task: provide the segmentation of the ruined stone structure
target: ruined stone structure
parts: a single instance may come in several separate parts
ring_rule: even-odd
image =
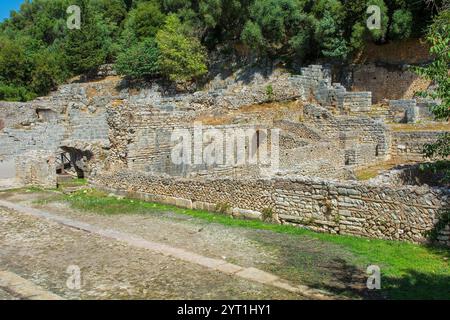
[[[433,228],[448,205],[449,190],[445,188],[391,184],[387,181],[355,182],[354,170],[394,158],[404,161],[418,160],[424,143],[434,140],[440,132],[411,131],[407,132],[391,131],[386,122],[400,117],[417,120],[421,115],[417,102],[390,101],[390,107],[381,114],[373,109],[371,92],[350,92],[338,83],[332,83],[330,70],[314,65],[302,69],[301,74],[295,75],[276,69],[269,76],[242,70],[224,79],[217,75],[201,92],[179,94],[157,80],[145,88],[131,88],[115,76],[101,81],[63,85],[51,95],[28,103],[0,103],[0,184],[9,186],[31,184],[55,187],[57,177],[73,167],[77,176],[86,177],[98,187],[140,198],[192,208],[212,210],[227,207],[230,214],[261,218],[262,212],[270,212],[274,221],[301,225],[318,231],[422,242]],[[247,161],[253,154],[258,160],[266,152],[269,159],[277,159],[276,166],[259,163],[226,161],[226,157],[237,158],[242,151]],[[212,142],[223,149],[222,162],[209,162],[206,153]],[[189,162],[174,163],[174,150],[182,141],[191,147],[189,153],[181,153]],[[244,135],[243,151],[236,148],[226,149],[230,141],[237,142]],[[450,231],[440,230],[439,241],[450,245]],[[174,132],[183,132],[188,138],[174,141]],[[198,141],[196,133],[201,124],[201,132],[210,132]],[[239,133],[226,142],[228,131]],[[218,149],[213,149],[216,160]]]

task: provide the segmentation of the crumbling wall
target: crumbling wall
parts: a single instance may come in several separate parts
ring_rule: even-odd
[[[16,176],[18,181],[24,185],[35,185],[48,188],[54,188],[56,185],[55,155],[51,152],[43,150],[31,150],[21,154],[20,156],[16,157]]]
[[[15,163],[15,175],[22,184],[40,184],[44,186],[56,186],[56,180],[52,178],[56,173],[56,166],[54,161],[50,160],[50,155],[56,157],[61,146],[76,147],[81,145],[85,148],[92,149],[95,144],[101,148],[109,148],[108,134],[109,130],[106,119],[105,101],[109,101],[111,95],[99,95],[95,97],[89,97],[89,89],[80,84],[62,85],[58,91],[53,93],[49,96],[40,98],[28,103],[22,103],[0,102],[0,117],[3,121],[4,127],[0,132],[0,160],[6,163]],[[94,83],[92,86],[95,93],[99,93],[105,84]]]
[[[386,119],[389,121],[397,123],[414,123],[425,120],[433,120],[434,118],[432,113],[430,110],[430,106],[432,102],[423,102],[419,103],[415,99],[389,100],[389,115]]]
[[[399,67],[391,67],[370,63],[372,64],[367,64],[355,65],[352,72],[352,82],[351,89],[355,91],[372,91],[373,103],[379,103],[386,99],[398,100],[399,99],[412,99],[417,91],[426,90],[430,84],[430,81],[422,79],[418,75],[411,71],[406,70]]]
[[[423,151],[424,145],[435,142],[444,132],[442,131],[393,131],[391,141],[391,155],[394,157],[400,158],[404,160],[412,160],[423,161]]]

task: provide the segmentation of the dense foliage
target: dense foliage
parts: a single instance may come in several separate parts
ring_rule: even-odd
[[[117,62],[117,68],[122,75],[139,79],[158,75],[174,81],[196,80],[207,72],[207,54],[218,47],[232,49],[235,44],[244,43],[252,55],[282,58],[291,61],[302,61],[320,58],[345,60],[349,58],[369,41],[384,42],[391,40],[420,36],[430,22],[433,9],[424,1],[388,0],[158,0],[29,0],[0,25],[0,99],[15,100],[25,100],[44,94],[69,77],[80,74],[88,74],[101,64]],[[366,27],[367,7],[371,4],[378,5],[382,10],[381,30],[370,30]],[[82,13],[80,30],[69,30],[66,25],[67,9],[73,3],[81,7]]]
[[[431,110],[436,118],[448,121],[450,118],[450,75],[449,71],[450,63],[450,7],[441,11],[435,19],[428,32],[427,38],[431,45],[430,53],[435,57],[434,61],[427,66],[415,68],[415,71],[421,76],[433,81],[435,89],[428,92],[421,92],[421,96],[426,96],[436,100],[436,103]],[[447,160],[450,155],[450,133],[445,133],[434,143],[425,145],[424,152],[425,157],[433,159],[442,159]],[[450,161],[440,161],[437,169],[445,172],[445,181],[450,182]]]

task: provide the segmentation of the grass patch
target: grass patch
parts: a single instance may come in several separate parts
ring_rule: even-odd
[[[266,223],[261,221],[237,219],[227,215],[216,214],[199,210],[184,209],[172,206],[146,202],[138,200],[109,196],[102,192],[92,189],[87,189],[68,195],[62,195],[53,199],[65,200],[73,207],[81,210],[104,214],[140,214],[164,212],[168,211],[191,216],[212,223],[218,223],[231,227],[250,228],[271,231],[277,233],[306,236],[338,245],[355,255],[362,265],[379,265],[381,269],[382,294],[393,299],[450,299],[450,267],[449,262],[450,252],[448,248],[419,245],[404,242],[362,238],[352,236],[336,235],[315,232],[292,226]]]
[[[383,171],[391,170],[392,169],[399,165],[414,164],[417,162],[411,161],[405,161],[401,159],[392,159],[387,161],[383,161],[363,168],[357,169],[355,171],[356,178],[361,181],[369,180],[377,176]]]
[[[74,178],[74,179],[67,181],[60,182],[58,185],[59,188],[66,188],[77,187],[86,186],[88,183],[87,179],[81,178]]]
[[[406,124],[399,123],[391,124],[389,124],[389,126],[392,131],[399,132],[418,132],[427,131],[425,132],[432,131],[450,131],[450,123],[446,122],[431,122],[429,123]]]

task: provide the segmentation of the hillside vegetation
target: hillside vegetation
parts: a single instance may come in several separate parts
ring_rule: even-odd
[[[434,8],[425,1],[387,0],[144,0],[26,0],[18,12],[12,12],[11,17],[0,24],[0,100],[29,100],[39,95],[45,95],[58,84],[75,75],[92,73],[100,64],[115,63],[120,74],[137,79],[143,79],[156,76],[166,78],[171,81],[196,81],[208,72],[209,53],[220,50],[223,55],[231,54],[237,45],[244,46],[249,55],[256,57],[278,58],[288,63],[293,61],[300,63],[320,58],[343,61],[348,60],[368,43],[382,44],[392,40],[423,36],[432,19]],[[366,26],[368,5],[378,5],[381,9],[381,30],[369,30]],[[66,9],[71,5],[78,5],[81,10],[81,28],[69,30],[67,20],[70,16]]]

